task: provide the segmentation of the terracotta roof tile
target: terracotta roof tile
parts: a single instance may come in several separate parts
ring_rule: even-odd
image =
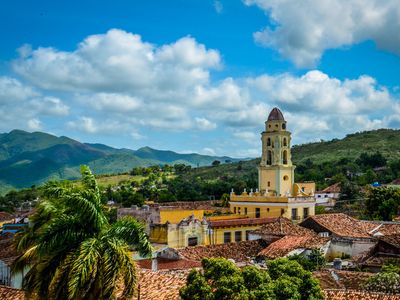
[[[325,270],[313,272],[313,276],[319,280],[322,289],[350,289],[359,290],[361,285],[370,277],[375,273],[364,272],[346,271],[342,270],[326,269]]]
[[[290,236],[288,235],[274,242],[258,253],[258,256],[262,256],[270,259],[274,259],[279,257],[283,257],[287,255],[292,251],[296,249],[318,249],[325,245],[329,240],[329,238],[324,238],[324,237],[305,235],[307,236]]]
[[[0,221],[6,221],[14,219],[14,216],[6,212],[0,212]]]
[[[400,299],[400,295],[394,295],[382,293],[362,291],[358,290],[325,290],[323,291],[327,299],[334,300],[398,300]]]
[[[17,255],[17,254],[14,243],[14,235],[10,233],[7,233],[3,235],[0,235],[0,260],[4,261],[6,264],[10,264],[16,259]]]
[[[25,299],[24,293],[22,290],[0,285],[0,299],[3,300],[21,300]]]
[[[287,218],[280,217],[262,226],[258,229],[253,231],[252,233],[262,236],[260,237],[273,235],[274,236],[297,235],[315,235],[315,233],[311,230],[300,226],[295,224]]]
[[[322,214],[309,217],[298,225],[309,228],[313,226],[311,226],[312,221],[323,227],[337,236],[342,237],[366,238],[372,237],[368,234],[368,230],[372,226],[366,226],[365,222],[360,221],[349,216],[343,213],[335,213],[331,214]]]
[[[204,258],[217,257],[221,257],[235,260],[235,262],[248,262],[251,258],[256,256],[259,251],[263,249],[264,245],[263,241],[241,241],[243,242],[203,246],[185,247],[177,250],[180,256],[186,259],[191,260],[200,261]]]
[[[326,188],[322,190],[322,193],[340,193],[341,191],[340,183],[336,183],[332,185],[331,185]]]
[[[158,271],[154,272],[141,270],[139,276],[138,292],[141,300],[176,300],[180,299],[179,294],[179,290],[186,284],[186,280],[189,270],[185,271]]]
[[[190,260],[184,259],[175,260],[162,258],[158,258],[157,261],[158,261],[157,266],[158,270],[170,270],[189,269],[201,267],[201,262],[197,261]],[[136,261],[136,265],[137,264],[139,268],[152,270],[152,260],[150,259],[143,259],[145,260],[140,260]]]
[[[209,224],[211,228],[222,227],[241,226],[241,225],[245,226],[258,225],[266,224],[270,222],[276,218],[240,218],[242,219],[237,218],[239,219],[235,219],[215,220],[208,220]]]
[[[279,108],[275,107],[271,110],[271,111],[268,117],[268,121],[280,120],[284,121],[284,118],[282,113]]]

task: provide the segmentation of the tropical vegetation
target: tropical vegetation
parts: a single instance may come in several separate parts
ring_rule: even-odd
[[[268,262],[268,266],[267,270],[263,270],[255,266],[248,266],[241,269],[235,266],[234,262],[221,258],[211,258],[202,260],[203,271],[192,270],[187,277],[187,284],[180,291],[180,295],[183,300],[212,300],[217,299],[236,300],[276,299],[281,300],[294,299],[324,299],[321,289],[317,280],[312,277],[312,273],[305,270],[298,262],[285,258],[281,258]]]
[[[30,218],[31,226],[17,237],[17,249],[21,254],[13,267],[15,271],[29,269],[23,280],[23,287],[27,294],[29,299],[113,299],[118,291],[124,298],[130,298],[134,295],[137,279],[135,264],[132,258],[132,251],[136,251],[141,255],[148,255],[153,251],[144,231],[144,226],[133,218],[125,218],[112,222],[107,218],[108,214],[101,203],[101,195],[94,176],[88,167],[84,166],[80,168],[82,176],[81,185],[75,185],[70,182],[50,182],[43,187],[43,197],[38,204],[34,213]]]

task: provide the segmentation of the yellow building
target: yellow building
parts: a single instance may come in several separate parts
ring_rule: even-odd
[[[255,192],[251,191],[249,192],[245,191],[238,195],[231,191],[230,202],[230,209],[232,213],[239,215],[244,215],[253,218],[277,217],[282,216],[297,221],[315,214],[315,201],[314,197],[315,183],[311,182],[299,183],[294,183],[294,174],[295,166],[292,164],[290,147],[291,143],[291,134],[287,129],[287,125],[282,113],[278,108],[274,108],[270,113],[265,124],[265,131],[261,133],[262,149],[262,155],[260,164],[258,168],[259,178],[259,187]]]

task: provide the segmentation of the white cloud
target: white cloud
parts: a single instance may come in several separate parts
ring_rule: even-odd
[[[27,125],[28,125],[28,129],[35,131],[40,130],[42,129],[42,125],[40,120],[36,119],[29,119]]]
[[[347,46],[369,40],[373,40],[379,48],[400,55],[400,37],[398,33],[400,29],[400,6],[397,0],[380,1],[376,0],[354,0],[350,1],[340,0],[318,1],[312,0],[296,1],[264,0],[244,0],[245,5],[258,5],[270,18],[272,25],[254,34],[255,41],[267,47],[276,48],[283,56],[292,60],[299,67],[312,67],[317,63],[325,50]]]
[[[211,130],[212,130],[216,128],[218,126],[214,123],[209,121],[208,119],[204,118],[200,118],[196,117],[195,120],[196,126],[201,130],[206,130],[204,131]]]
[[[216,155],[216,153],[214,149],[207,147],[206,147],[202,149],[200,153],[205,155],[209,155],[212,156]]]
[[[66,116],[69,112],[69,107],[58,98],[44,95],[36,89],[23,83],[17,79],[5,76],[0,76],[0,130],[5,131],[17,128],[19,129],[38,130],[43,129],[43,123],[39,120],[44,116]]]

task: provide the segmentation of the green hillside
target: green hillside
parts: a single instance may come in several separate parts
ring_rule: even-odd
[[[79,168],[81,164],[88,164],[96,174],[107,174],[127,172],[134,167],[181,163],[193,166],[199,166],[210,165],[215,159],[222,162],[236,160],[228,157],[220,157],[195,154],[181,154],[170,151],[158,150],[147,147],[141,148],[136,151],[128,149],[117,149],[101,144],[87,144],[65,137],[57,137],[50,134],[39,132],[30,133],[20,130],[14,130],[9,133],[0,134],[0,194],[14,188],[22,188],[40,184],[52,179],[75,179],[80,177]]]
[[[343,158],[348,158],[352,160],[357,159],[362,152],[371,153],[380,152],[390,161],[400,158],[400,130],[386,129],[378,129],[380,130],[366,131],[347,135],[344,139],[334,139],[330,141],[326,141],[299,145],[295,145],[292,149],[292,160],[296,163],[301,163],[310,158],[315,163],[320,163],[326,161],[334,161]]]

